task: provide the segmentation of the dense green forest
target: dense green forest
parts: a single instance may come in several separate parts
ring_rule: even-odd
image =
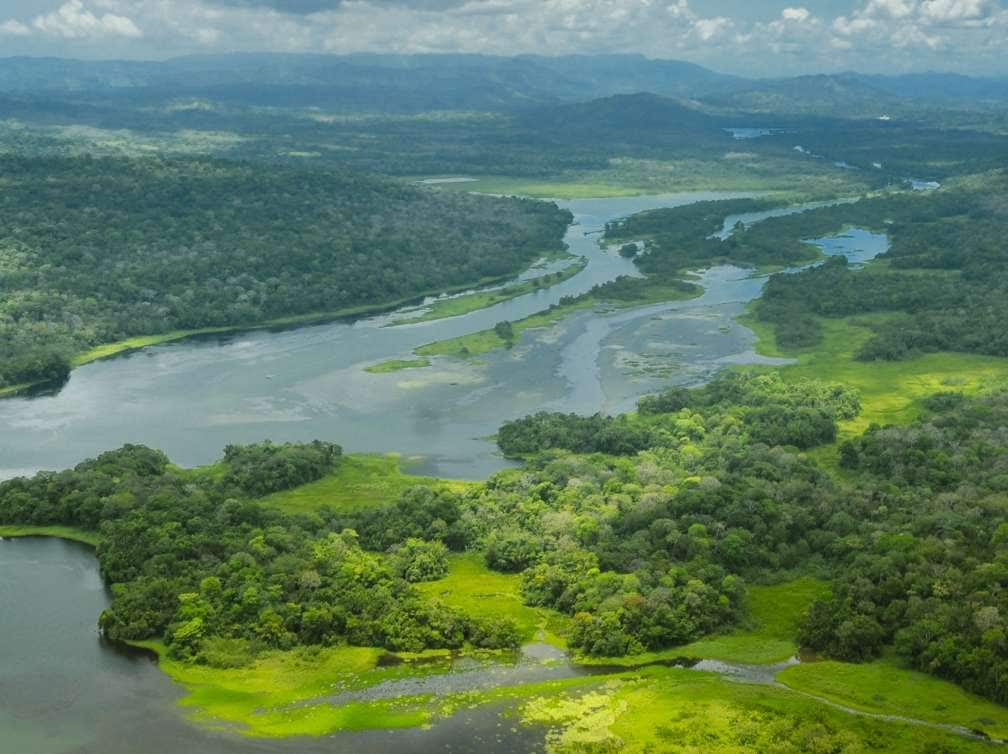
[[[0,484],[0,523],[69,524],[101,532],[98,560],[116,598],[100,623],[111,638],[163,638],[174,656],[225,667],[271,647],[349,643],[409,651],[428,647],[513,646],[520,634],[508,620],[487,620],[422,600],[409,583],[442,577],[448,551],[484,551],[488,567],[521,575],[525,604],[552,608],[573,617],[567,642],[585,653],[612,656],[666,648],[747,623],[746,584],[811,572],[835,577],[831,596],[813,605],[801,628],[801,643],[831,657],[868,660],[890,645],[915,666],[1003,702],[1008,648],[1004,638],[1008,573],[1004,567],[1008,394],[971,398],[952,393],[933,397],[916,425],[870,430],[842,446],[843,479],[822,471],[798,449],[832,441],[838,420],[858,414],[858,396],[842,386],[815,381],[788,383],[772,375],[726,376],[695,390],[676,389],[642,400],[639,414],[612,420],[540,415],[504,427],[501,444],[537,454],[521,469],[502,472],[466,493],[415,487],[392,504],[347,513],[325,508],[310,514],[286,515],[254,501],[263,491],[312,479],[342,463],[338,448],[325,444],[231,447],[213,473],[178,471],[157,451],[130,445],[68,470]],[[592,437],[631,435],[627,447],[594,447]],[[578,439],[583,421],[606,424]],[[279,464],[292,470],[286,478],[267,471]]]
[[[458,648],[466,641],[476,646],[499,647],[516,645],[519,636],[513,624],[457,614],[453,609],[429,605],[409,583],[443,576],[446,548],[435,541],[438,526],[432,524],[431,541],[417,541],[412,535],[423,519],[411,516],[392,531],[395,542],[389,556],[364,550],[359,534],[343,527],[331,512],[308,516],[288,516],[251,502],[254,495],[310,481],[341,463],[339,447],[318,442],[304,445],[229,446],[217,474],[197,476],[174,469],[162,453],[140,446],[126,446],[61,473],[47,473],[2,484],[2,521],[69,522],[103,534],[98,554],[103,576],[111,586],[115,600],[99,621],[104,634],[115,639],[164,638],[173,656],[224,667],[248,660],[256,651],[304,644],[329,645],[342,641],[410,652],[430,647]],[[413,506],[419,511],[450,512],[455,501],[419,500]],[[399,503],[405,513],[408,509],[416,491]]]
[[[755,225],[742,234],[742,244],[751,238],[777,241],[783,247],[852,224],[885,231],[890,238],[891,248],[869,270],[856,270],[840,257],[799,273],[772,276],[754,310],[758,319],[774,324],[778,342],[782,347],[813,346],[821,340],[820,318],[870,314],[885,315],[872,322],[877,335],[863,345],[857,357],[864,360],[897,360],[932,351],[959,351],[1001,356],[1008,355],[1008,341],[1004,324],[1008,319],[1008,293],[1005,289],[1008,255],[1003,236],[1008,219],[1008,178],[1001,172],[986,175],[982,188],[969,186],[925,194],[896,194],[769,220]]]
[[[800,241],[789,241],[787,236],[781,234],[767,235],[757,232],[732,233],[723,239],[718,236],[727,217],[731,215],[762,211],[782,206],[784,202],[773,199],[740,199],[736,200],[704,201],[679,207],[646,211],[609,224],[604,234],[608,242],[644,241],[644,251],[634,256],[635,263],[645,273],[665,279],[682,275],[685,271],[721,263],[755,267],[796,265],[816,258],[820,251]],[[752,229],[762,228],[763,223],[755,223]]]
[[[559,249],[571,215],[550,203],[429,191],[354,173],[257,167],[249,164],[184,160],[129,159],[35,159],[0,157],[0,218],[4,223],[0,243],[0,386],[64,376],[73,355],[94,345],[137,336],[216,326],[250,325],[285,317],[373,306],[517,272],[544,252]]]

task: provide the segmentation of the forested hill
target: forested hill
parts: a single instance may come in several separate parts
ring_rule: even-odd
[[[415,55],[358,54],[342,56],[256,53],[183,57],[165,61],[79,61],[38,58],[9,58],[0,60],[0,91],[119,95],[127,93],[142,97],[194,95],[247,105],[338,107],[350,111],[408,112],[463,109],[498,110],[591,99],[621,93],[648,91],[668,96],[693,96],[732,84],[740,80],[682,61],[648,59],[641,55],[543,56],[503,57],[467,54]]]
[[[73,158],[38,160],[0,157],[0,386],[62,376],[73,354],[95,345],[136,336],[216,326],[250,325],[283,317],[328,312],[385,303],[514,273],[544,252],[560,248],[570,215],[550,203],[433,191],[348,172],[304,171],[220,162]]]

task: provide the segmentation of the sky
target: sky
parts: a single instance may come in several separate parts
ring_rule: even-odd
[[[776,76],[847,70],[870,72],[948,71],[1008,76],[1008,0],[724,0],[0,0],[0,57],[19,55],[95,58],[161,59],[178,55],[247,51],[342,53],[365,51],[392,52],[471,52],[493,54],[641,53],[650,57],[693,61],[723,72],[754,76]]]

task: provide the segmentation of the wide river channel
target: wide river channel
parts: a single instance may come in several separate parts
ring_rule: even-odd
[[[402,313],[276,332],[261,331],[162,345],[79,368],[56,394],[0,400],[0,478],[65,466],[129,441],[162,448],[179,464],[195,465],[216,459],[227,442],[332,439],[351,451],[397,451],[414,460],[415,469],[448,477],[480,478],[506,465],[487,439],[503,421],[543,409],[592,413],[628,410],[639,396],[669,384],[696,384],[726,365],[757,362],[752,333],[733,320],[760,291],[765,280],[733,267],[716,267],[701,274],[705,293],[697,299],[617,311],[582,311],[554,327],[529,333],[511,350],[492,353],[475,362],[444,358],[427,368],[386,374],[365,373],[364,367],[392,358],[408,358],[417,345],[487,328],[499,321],[520,319],[622,274],[637,274],[632,263],[598,244],[599,233],[609,221],[643,210],[738,194],[696,193],[562,202],[577,218],[565,238],[572,252],[589,260],[584,270],[563,283],[465,316],[419,324],[388,326]],[[183,694],[147,656],[102,642],[95,621],[109,599],[90,548],[57,539],[0,540],[0,752],[43,754],[314,754],[318,752],[527,752],[543,750],[544,731],[501,719],[495,706],[466,710],[425,730],[348,733],[332,737],[258,741],[188,723],[176,702]],[[460,667],[434,681],[447,690],[524,682],[585,672],[562,661],[543,664],[532,650],[511,664],[487,668]],[[818,241],[825,251],[862,263],[886,249],[886,236],[855,230]],[[730,223],[758,221],[770,213],[730,218]]]
[[[418,345],[486,329],[503,320],[519,320],[616,277],[638,274],[632,262],[598,244],[605,223],[643,210],[741,196],[735,193],[693,193],[559,202],[576,216],[565,238],[571,253],[587,258],[586,268],[564,282],[460,317],[390,327],[400,313],[277,331],[261,331],[180,341],[97,362],[74,370],[68,383],[54,394],[0,400],[0,478],[65,467],[130,441],[160,448],[182,466],[198,465],[218,458],[227,443],[324,439],[342,444],[347,451],[397,452],[414,461],[413,471],[454,478],[480,479],[506,465],[489,439],[502,422],[540,410],[614,413],[632,408],[637,398],[669,384],[696,384],[726,365],[756,362],[751,332],[733,320],[760,291],[765,280],[735,267],[715,267],[700,275],[706,293],[696,299],[612,312],[583,311],[550,328],[529,332],[511,349],[490,353],[477,360],[438,358],[431,367],[380,374],[366,372],[365,367],[391,359],[409,358]],[[886,237],[857,232],[829,239],[829,250],[860,261],[885,250]],[[786,212],[794,208],[729,218],[730,225]]]

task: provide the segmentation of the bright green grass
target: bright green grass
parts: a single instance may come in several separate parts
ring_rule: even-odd
[[[633,666],[686,657],[752,664],[770,664],[786,660],[799,652],[795,640],[800,619],[814,600],[828,591],[828,583],[809,577],[804,577],[772,586],[749,586],[747,594],[750,615],[754,628],[725,635],[709,636],[689,644],[662,651],[624,657],[610,658],[578,657],[579,661],[587,664]]]
[[[812,166],[808,161],[787,157],[760,156],[746,152],[742,144],[728,147],[724,153],[703,159],[691,158],[667,161],[627,158],[613,158],[605,169],[566,174],[542,180],[507,176],[490,176],[471,181],[438,185],[442,189],[544,198],[571,199],[617,197],[684,191],[772,191],[788,193],[798,202],[866,191],[869,187],[855,174],[826,165]]]
[[[571,303],[558,306],[511,323],[516,343],[526,330],[551,327],[573,313],[598,306],[606,306],[614,309],[635,307],[696,297],[703,292],[699,285],[694,292],[687,292],[675,287],[645,280],[641,283],[633,300],[613,300],[597,294],[586,294],[578,297]],[[420,357],[449,356],[461,358],[470,358],[513,345],[501,337],[492,328],[423,345],[413,352]]]
[[[880,751],[902,754],[933,752],[978,752],[988,750],[988,745],[939,730],[855,716],[776,687],[727,682],[712,674],[682,669],[653,667],[603,680],[587,688],[558,689],[525,702],[521,708],[522,722],[550,726],[546,749],[553,754],[595,751],[630,753],[673,752],[680,754],[742,754],[746,752],[834,752],[846,754]]]
[[[451,556],[449,573],[444,579],[417,585],[422,593],[470,616],[509,618],[517,623],[525,641],[541,639],[557,646],[564,646],[565,642],[561,635],[566,629],[569,619],[555,611],[525,606],[520,595],[520,576],[516,574],[504,574],[492,571],[484,565],[483,556],[477,552]]]
[[[545,285],[542,278],[533,279],[494,290],[480,291],[458,297],[441,299],[434,302],[428,310],[417,316],[396,320],[392,326],[416,323],[458,316],[489,307],[538,290],[564,282],[583,270],[587,264],[587,259],[581,258],[577,262],[570,265],[549,278]]]
[[[853,356],[872,334],[869,317],[861,316],[841,319],[822,319],[824,341],[811,348],[782,352],[774,343],[772,326],[750,320],[745,321],[759,336],[757,350],[764,355],[793,357],[798,361],[795,365],[776,368],[784,378],[811,378],[839,382],[859,390],[863,409],[859,416],[840,425],[841,439],[862,433],[871,423],[894,424],[910,422],[920,414],[920,399],[941,391],[976,393],[1008,385],[1008,359],[964,353],[934,353],[903,361],[859,362]]]
[[[371,373],[380,374],[390,373],[410,369],[424,368],[430,366],[432,362],[425,358],[407,360],[395,359],[389,360],[365,367],[364,371]]]
[[[343,457],[334,473],[314,482],[270,495],[261,499],[261,503],[289,512],[312,512],[326,505],[336,509],[350,511],[393,502],[408,488],[416,486],[445,487],[459,491],[467,489],[474,483],[411,475],[402,473],[399,454],[374,455],[370,454],[355,454]]]
[[[903,716],[939,723],[952,724],[983,731],[994,738],[1008,738],[1008,708],[969,693],[952,683],[903,667],[893,659],[882,659],[871,663],[853,664],[831,661],[812,662],[787,669],[778,675],[779,681],[794,689],[816,695],[847,706],[874,713]]]
[[[40,536],[53,537],[76,541],[96,547],[101,539],[98,533],[68,526],[32,526],[10,525],[0,525],[0,538],[5,537],[15,538]]]
[[[480,178],[474,181],[445,184],[438,184],[438,188],[450,190],[506,195],[516,195],[540,198],[573,199],[633,196],[651,193],[659,193],[660,189],[649,189],[642,187],[612,183],[585,181],[575,179],[541,180],[499,176]]]
[[[188,710],[193,719],[211,727],[226,729],[249,736],[270,737],[301,735],[317,736],[339,730],[385,729],[421,726],[430,720],[429,710],[394,700],[368,703],[355,703],[339,706],[320,704],[293,709],[282,709],[286,705],[336,693],[342,689],[367,686],[410,671],[399,668],[378,670],[376,663],[383,650],[355,647],[319,648],[270,653],[241,668],[221,669],[177,661],[167,657],[163,645],[157,642],[136,642],[140,646],[156,651],[160,657],[160,668],[189,692],[179,703]]]

